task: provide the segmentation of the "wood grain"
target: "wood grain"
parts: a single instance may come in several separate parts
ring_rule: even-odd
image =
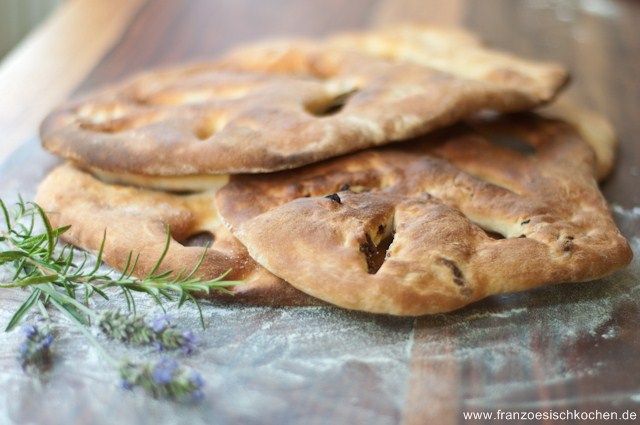
[[[20,47],[6,58],[0,68],[0,127],[3,131],[2,149],[0,151],[0,161],[5,159],[9,153],[28,138],[36,133],[40,122],[49,111],[70,93],[95,65],[97,60],[113,45],[143,2],[142,0],[72,0],[59,9],[45,24],[23,42]]]
[[[178,2],[171,0],[155,0],[147,3],[143,10],[131,23],[121,42],[105,56],[93,72],[78,89],[82,91],[89,90],[119,79],[143,69],[185,62],[210,59],[235,45],[263,38],[292,36],[303,37],[321,36],[337,31],[364,27],[375,8],[376,0],[352,0],[346,8],[342,0],[327,0],[322,2],[282,0],[270,0],[257,5],[254,0],[219,1],[197,0]]]
[[[514,423],[504,420],[464,420],[461,412],[509,410],[540,412],[566,409],[640,412],[637,359],[640,354],[640,301],[640,262],[636,260],[630,268],[605,279],[492,298],[452,314],[412,319],[374,316],[327,308],[297,309],[265,309],[206,304],[204,310],[209,329],[201,333],[201,349],[186,362],[200,369],[209,383],[205,402],[196,406],[178,406],[118,390],[115,375],[66,323],[60,323],[60,359],[48,381],[41,384],[21,374],[13,359],[18,335],[0,333],[0,385],[6,393],[0,399],[0,423],[69,424],[273,424],[423,424]],[[0,67],[0,133],[6,138],[0,146],[0,160],[19,148],[0,169],[0,194],[33,194],[38,181],[57,161],[39,149],[36,134],[40,117],[70,93],[91,90],[146,68],[209,58],[238,43],[258,38],[286,35],[313,36],[404,21],[465,25],[495,46],[530,57],[565,63],[575,76],[567,96],[583,105],[607,115],[621,138],[616,172],[603,185],[624,235],[635,241],[636,257],[640,235],[640,182],[639,106],[640,92],[640,39],[637,35],[640,4],[633,1],[525,0],[457,0],[449,2],[410,0],[259,0],[73,0]],[[5,323],[22,299],[20,291],[1,292],[0,323]],[[124,349],[111,344],[114,353],[149,359],[158,355],[142,349]],[[189,307],[176,314],[186,323],[196,324]],[[525,423],[554,423],[542,420]]]
[[[464,16],[464,2],[461,0],[451,0],[446,2],[434,0],[385,0],[379,2],[372,17],[373,24],[377,26],[408,22],[414,22],[453,26],[460,25]]]
[[[638,375],[634,373],[595,372],[596,365],[628,363],[628,353],[640,353],[640,343],[621,337],[614,343],[592,336],[572,337],[559,330],[551,317],[540,314],[535,305],[548,305],[537,297],[547,297],[548,291],[528,295],[524,304],[532,315],[514,328],[510,323],[486,325],[488,317],[475,318],[473,313],[463,314],[464,320],[421,318],[417,324],[404,420],[404,424],[441,423],[510,423],[506,421],[463,421],[462,411],[526,410],[536,412],[569,409],[592,412],[596,409],[621,412],[634,406],[627,394],[636,386]],[[572,85],[565,96],[608,117],[619,135],[618,162],[614,172],[604,184],[603,190],[610,201],[628,208],[640,205],[638,170],[640,150],[637,146],[638,123],[630,115],[639,113],[640,86],[637,82],[640,40],[629,33],[621,22],[640,21],[640,8],[628,2],[607,2],[603,10],[588,10],[579,2],[516,2],[505,0],[491,0],[480,2],[465,2],[463,22],[494,46],[526,56],[565,64],[573,73]],[[629,329],[638,307],[631,303],[622,302],[612,310],[612,317],[599,326]],[[625,296],[609,292],[605,288],[587,287],[581,296],[608,299]],[[558,292],[574,298],[573,288],[557,288]],[[502,311],[499,298],[490,302],[489,307]],[[455,341],[466,341],[466,348],[455,347]],[[464,321],[472,317],[472,331]],[[496,358],[502,358],[502,363],[495,367]],[[580,307],[571,309],[578,315],[581,311]],[[517,354],[515,362],[507,353]],[[507,339],[514,347],[503,346]],[[612,349],[616,345],[626,347],[620,350]],[[487,325],[487,333],[478,332]],[[505,382],[511,383],[505,393]],[[505,336],[515,331],[521,334]],[[427,405],[420,400],[431,400]]]
[[[618,163],[612,175],[603,186],[603,190],[608,199],[627,208],[640,205],[640,151],[637,147],[638,129],[635,124],[639,109],[640,80],[636,77],[640,74],[640,38],[632,31],[633,23],[640,21],[640,12],[637,2],[626,1],[594,2],[590,8],[586,2],[573,1],[569,2],[516,2],[505,0],[489,0],[481,2],[467,2],[465,24],[478,33],[491,44],[509,51],[534,58],[555,61],[566,65],[572,71],[572,82],[566,95],[585,107],[602,114],[610,120],[619,137]]]

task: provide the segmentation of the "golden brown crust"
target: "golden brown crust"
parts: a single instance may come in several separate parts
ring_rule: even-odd
[[[193,65],[140,75],[119,85],[63,105],[46,118],[41,128],[43,145],[52,152],[87,167],[111,172],[158,176],[271,171],[296,167],[330,157],[416,136],[451,123],[484,109],[509,111],[529,109],[551,100],[567,80],[567,73],[555,65],[535,64],[482,48],[471,37],[452,32],[415,29],[410,30],[411,37],[399,37],[387,32],[369,32],[353,37],[386,45],[384,57],[368,48],[368,42],[329,41],[325,43],[309,41],[268,42],[237,49],[215,63]],[[458,45],[464,54],[439,55],[438,68],[432,68],[421,48],[429,45],[414,47],[415,37],[449,39],[448,49],[455,51]],[[483,71],[479,73],[461,72],[468,66]],[[390,46],[396,46],[397,54],[386,58]]]
[[[563,67],[556,64],[528,61],[507,53],[488,49],[473,35],[459,28],[433,26],[422,24],[406,24],[390,26],[366,33],[341,34],[328,41],[330,45],[345,49],[363,52],[371,56],[393,61],[413,63],[425,66],[463,78],[501,86],[506,89],[515,90],[541,102],[547,102],[553,98],[561,85],[567,81],[567,74]]]
[[[564,98],[562,98],[552,104],[540,110],[541,114],[571,123],[576,129],[584,140],[591,145],[596,155],[596,176],[598,180],[603,180],[610,174],[614,167],[616,154],[617,142],[617,137],[611,123],[603,116],[596,112],[580,106]]]
[[[36,200],[47,212],[53,226],[72,225],[63,236],[67,241],[88,251],[97,252],[106,234],[103,261],[121,271],[125,266],[129,253],[140,254],[134,274],[142,277],[150,271],[161,254],[166,242],[168,225],[171,231],[171,238],[168,252],[159,271],[191,271],[202,256],[203,247],[182,245],[190,236],[203,232],[210,232],[214,239],[196,275],[208,279],[213,279],[230,270],[226,278],[230,280],[243,280],[248,283],[230,288],[233,297],[214,290],[210,295],[211,298],[265,305],[314,305],[320,302],[302,293],[270,273],[252,260],[245,249],[220,222],[213,204],[213,191],[192,195],[177,195],[103,183],[85,172],[67,164],[54,169],[40,185]]]
[[[484,134],[492,135],[494,142],[465,127],[451,128],[411,142],[362,152],[295,170],[265,176],[237,175],[215,197],[221,216],[256,261],[297,288],[326,301],[346,308],[401,315],[415,315],[450,311],[490,295],[523,290],[547,284],[591,280],[628,265],[633,253],[616,227],[595,181],[595,153],[565,124],[528,117],[510,117],[505,121],[473,123]],[[501,145],[505,141],[498,134],[523,137],[534,152],[523,152]],[[383,241],[395,235],[382,264],[375,251],[385,251]]]

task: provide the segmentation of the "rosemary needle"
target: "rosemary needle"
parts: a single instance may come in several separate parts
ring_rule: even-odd
[[[96,295],[108,300],[106,288],[118,288],[129,309],[135,313],[136,309],[134,292],[146,294],[163,308],[166,301],[175,301],[180,306],[187,301],[193,302],[197,307],[201,325],[205,326],[202,311],[194,294],[207,294],[213,290],[229,292],[227,288],[244,282],[224,280],[225,274],[213,279],[205,280],[195,276],[207,250],[205,246],[200,260],[190,272],[180,271],[176,274],[169,272],[157,272],[168,249],[170,240],[169,228],[163,253],[147,275],[142,278],[135,277],[136,258],[130,252],[125,268],[120,272],[101,272],[102,255],[106,241],[105,236],[95,259],[95,265],[89,266],[90,255],[85,252],[78,254],[72,245],[59,246],[59,237],[68,230],[69,226],[53,228],[43,209],[37,204],[23,201],[20,197],[12,214],[0,198],[0,218],[4,218],[4,228],[0,230],[0,266],[9,265],[15,270],[12,281],[0,284],[0,288],[22,287],[31,289],[30,294],[13,315],[6,328],[7,331],[12,330],[33,307],[51,305],[79,324],[85,325],[97,319],[97,314],[89,306],[89,299]],[[75,264],[79,254],[82,261]]]
[[[0,231],[0,266],[10,266],[15,271],[10,282],[0,283],[0,288],[28,288],[31,292],[10,319],[5,331],[13,329],[31,309],[37,308],[42,316],[49,321],[47,306],[51,306],[72,322],[108,363],[118,370],[123,388],[130,390],[139,386],[150,395],[180,401],[200,401],[203,397],[204,381],[198,373],[182,366],[175,360],[164,358],[157,362],[121,362],[111,356],[91,333],[87,325],[93,322],[109,337],[129,343],[155,344],[160,350],[181,349],[185,355],[193,351],[195,339],[191,331],[177,332],[168,315],[164,315],[147,324],[142,317],[135,317],[136,307],[133,292],[140,292],[148,295],[164,309],[164,301],[176,301],[180,307],[187,301],[194,302],[199,313],[201,325],[205,326],[201,308],[194,294],[201,293],[208,294],[211,290],[228,291],[227,287],[243,282],[223,280],[227,273],[214,279],[204,280],[195,276],[206,254],[207,246],[195,267],[187,275],[183,269],[175,275],[171,272],[157,273],[169,247],[170,233],[168,228],[164,250],[148,274],[142,278],[133,277],[138,259],[130,253],[122,272],[101,272],[102,255],[106,241],[104,236],[93,267],[89,265],[90,256],[86,252],[80,253],[81,261],[76,265],[78,254],[72,245],[59,246],[59,238],[70,226],[54,228],[40,205],[24,202],[20,197],[12,216],[4,203],[0,198],[0,213],[6,225]],[[23,328],[26,338],[20,346],[18,359],[23,369],[44,370],[50,366],[53,338],[48,327],[41,329],[34,324]],[[107,288],[118,288],[133,315],[124,315],[116,311],[95,312],[90,306],[89,299],[97,294],[108,301]]]

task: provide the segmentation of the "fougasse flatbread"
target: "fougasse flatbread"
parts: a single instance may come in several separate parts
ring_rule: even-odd
[[[551,101],[568,79],[567,72],[558,65],[528,61],[485,48],[470,35],[457,30],[434,30],[429,27],[407,27],[412,37],[396,37],[394,31],[370,31],[323,41],[303,40],[276,40],[241,47],[213,62],[147,72],[116,85],[64,104],[50,114],[40,128],[44,148],[110,180],[128,181],[132,178],[153,185],[153,178],[185,176],[184,188],[206,175],[265,172],[294,168],[328,158],[413,137],[450,124],[482,110],[517,111],[533,108]],[[438,49],[427,49],[432,44],[445,46]],[[383,43],[383,51],[370,47]],[[427,41],[414,48],[417,39]]]
[[[561,67],[547,63],[539,63],[521,59],[514,55],[486,48],[476,36],[462,29],[453,27],[443,27],[421,24],[405,24],[389,26],[370,32],[340,34],[327,40],[329,45],[346,50],[361,52],[373,57],[391,61],[418,64],[451,74],[457,77],[501,86],[506,90],[512,90],[528,98],[543,101],[553,98],[559,84],[566,78],[566,74]]]
[[[628,264],[633,256],[628,244],[617,228],[596,183],[595,151],[566,123],[529,116],[514,116],[448,128],[406,143],[368,150],[298,169],[263,176],[235,175],[215,196],[220,216],[257,262],[298,289],[343,308],[398,315],[419,315],[451,311],[491,295],[524,290],[554,283],[585,281],[602,277]]]
[[[220,222],[213,204],[215,188],[196,194],[174,194],[103,183],[88,173],[66,164],[53,170],[40,185],[36,200],[45,210],[53,226],[72,225],[62,237],[72,244],[92,252],[98,251],[105,236],[103,260],[118,270],[125,268],[129,254],[139,258],[133,274],[141,278],[149,273],[165,248],[168,226],[171,236],[168,251],[158,271],[190,272],[202,257],[205,242],[211,243],[196,274],[204,279],[213,279],[228,272],[226,280],[243,280],[244,284],[228,287],[231,295],[212,290],[210,297],[225,301],[235,301],[258,305],[286,306],[299,305],[318,305],[320,301],[299,291],[273,275],[252,260],[245,249]]]

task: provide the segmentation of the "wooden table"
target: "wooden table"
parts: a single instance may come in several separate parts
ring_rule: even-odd
[[[69,424],[206,424],[210,423],[275,424],[396,424],[507,423],[507,412],[559,413],[602,415],[609,412],[640,415],[640,316],[640,266],[636,259],[631,267],[606,279],[493,298],[453,314],[413,319],[373,316],[324,307],[279,309],[204,305],[208,328],[201,333],[201,347],[195,356],[184,360],[201,371],[208,383],[205,402],[194,406],[175,405],[118,389],[116,374],[68,324],[60,323],[55,368],[43,382],[23,375],[14,359],[19,336],[14,333],[0,335],[0,423]],[[211,57],[236,44],[261,37],[287,35],[314,36],[407,20],[463,25],[477,32],[492,45],[527,56],[564,63],[574,74],[568,97],[609,117],[620,137],[619,159],[614,174],[602,185],[615,217],[638,257],[640,245],[640,122],[640,39],[637,28],[640,19],[640,4],[634,1],[486,0],[482,1],[388,0],[234,0],[70,0],[0,66],[0,161],[0,194],[8,200],[20,192],[28,199],[33,197],[37,183],[58,160],[39,149],[36,130],[43,115],[69,95],[110,83],[140,69]],[[5,323],[25,293],[4,290],[0,323]],[[113,345],[107,347],[117,355],[154,356],[152,352]],[[186,325],[196,325],[193,308],[174,312]],[[493,420],[465,420],[463,412],[493,413]],[[553,423],[542,418],[525,423]]]

